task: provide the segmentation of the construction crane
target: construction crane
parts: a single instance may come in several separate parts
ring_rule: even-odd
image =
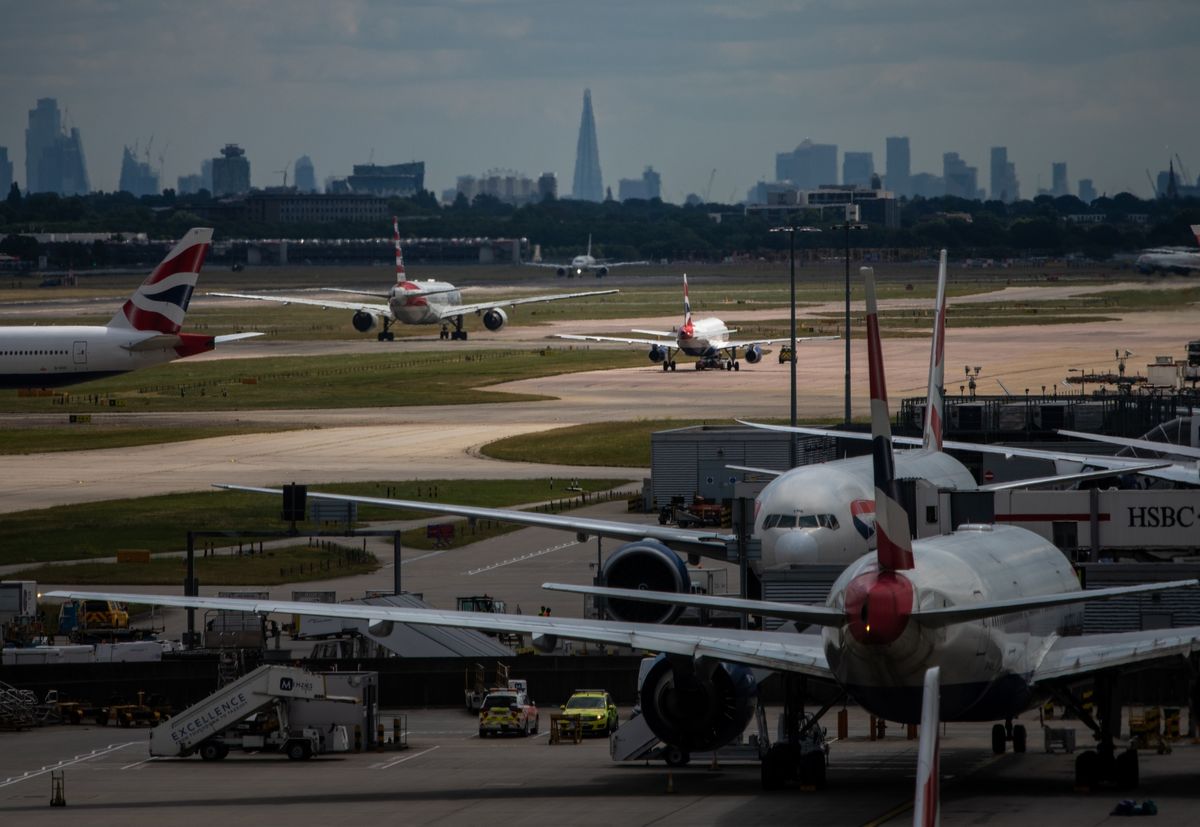
[[[290,167],[290,161],[284,169],[275,171],[274,170],[275,174],[281,174],[283,177],[283,183],[282,185],[285,190],[287,187],[287,179],[288,171]]]
[[[1179,154],[1176,152],[1174,157],[1179,164],[1180,171],[1187,184],[1191,184],[1193,181]]]
[[[711,190],[713,185],[716,172],[716,168],[713,168],[710,174],[706,188],[704,192],[704,202],[707,203],[709,202]]]
[[[1146,171],[1146,175],[1151,188],[1153,198],[1158,198],[1159,196],[1158,190],[1153,178],[1148,168],[1144,171]]]

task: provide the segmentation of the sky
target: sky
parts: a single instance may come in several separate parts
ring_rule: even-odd
[[[569,195],[584,88],[592,90],[604,184],[613,188],[651,164],[662,176],[664,201],[708,191],[713,201],[740,199],[759,180],[774,180],[775,156],[806,139],[872,153],[882,174],[886,136],[910,136],[913,172],[942,173],[941,153],[954,150],[979,170],[979,185],[987,188],[989,147],[1007,145],[1026,198],[1051,184],[1051,162],[1066,160],[1073,191],[1079,178],[1092,177],[1098,192],[1150,195],[1145,170],[1160,170],[1178,152],[1193,176],[1200,172],[1200,4],[1192,0],[738,0],[438,0],[286,0],[0,0],[0,140],[23,184],[27,114],[40,97],[53,97],[82,134],[92,189],[116,189],[123,145],[153,141],[153,166],[161,153],[165,187],[233,141],[247,150],[254,186],[279,185],[284,168],[304,153],[314,161],[318,181],[348,174],[353,163],[425,161],[426,187],[440,194],[460,176],[500,168],[527,174],[557,173],[560,195]]]

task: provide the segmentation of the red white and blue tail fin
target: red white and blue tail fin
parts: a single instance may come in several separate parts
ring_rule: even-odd
[[[944,248],[940,253],[935,314],[923,435],[923,449],[941,451],[943,446],[944,400],[944,365],[946,302],[947,254]]]
[[[591,258],[592,252],[592,235],[589,233],[587,248],[586,255]]]
[[[176,335],[181,328],[202,267],[211,244],[213,232],[212,228],[194,228],[189,230],[108,323],[109,327]]]
[[[1195,225],[1191,225],[1190,229],[1193,233],[1196,239],[1198,245],[1200,245],[1200,224]]]
[[[940,698],[939,667],[932,667],[925,672],[922,714],[920,725],[920,732],[913,815],[913,827],[938,827],[940,823]]]
[[[864,279],[866,290],[866,315],[870,385],[870,396],[875,494],[877,555],[880,571],[893,571],[913,568],[913,558],[907,513],[900,502],[896,482],[883,359],[882,354],[873,268],[864,267],[859,269]]]
[[[395,273],[397,285],[407,281],[398,227],[398,218],[393,215],[394,244],[395,254]]]
[[[694,329],[692,319],[692,311],[688,291],[688,284],[686,272],[683,277],[683,306],[684,310],[683,323],[680,329],[681,335],[690,337],[693,333]]]

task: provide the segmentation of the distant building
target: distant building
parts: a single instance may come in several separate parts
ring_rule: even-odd
[[[1069,195],[1069,187],[1066,162],[1052,162],[1052,178],[1051,195],[1058,197]]]
[[[557,199],[558,193],[557,176],[552,172],[545,172],[538,178],[537,185],[538,197],[539,201],[543,201],[547,199]]]
[[[806,138],[794,151],[776,154],[776,179],[780,181],[790,181],[799,189],[815,189],[823,185],[834,185],[838,184],[837,171],[837,145],[817,144]]]
[[[0,198],[7,197],[13,182],[13,165],[8,156],[8,148],[0,145]]]
[[[118,190],[129,193],[135,196],[155,195],[159,194],[159,176],[146,161],[138,161],[132,149],[125,145],[123,151]]]
[[[242,202],[245,218],[252,221],[274,224],[312,224],[341,222],[370,223],[374,224],[384,222],[388,216],[388,199],[369,195],[353,194],[340,195],[291,192],[273,193],[255,192],[245,197]]]
[[[632,199],[648,200],[661,197],[661,179],[660,174],[647,165],[640,179],[620,179],[618,197],[623,202]]]
[[[386,165],[367,164],[363,165],[354,165],[352,174],[344,179],[335,179],[327,187],[327,191],[337,194],[346,194],[355,193],[375,195],[381,197],[408,197],[424,190],[424,162],[414,162]]]
[[[453,202],[460,193],[471,203],[479,194],[492,197],[502,202],[516,206],[521,206],[542,200],[535,181],[521,173],[509,170],[490,170],[481,176],[465,175],[457,177],[455,190],[445,193],[450,196],[447,200]]]
[[[583,107],[577,143],[577,149],[572,192],[573,199],[599,202],[604,199],[604,190],[599,159],[596,127],[589,88],[584,90]]]
[[[873,161],[873,154],[869,152],[854,152],[848,151],[843,154],[842,179],[843,186],[870,187],[872,177],[875,173]]]
[[[1096,200],[1097,196],[1092,179],[1080,179],[1079,183],[1078,198],[1087,205]]]
[[[946,184],[944,178],[928,173],[918,173],[911,176],[910,183],[911,195],[926,198],[940,198],[946,194]]]
[[[990,196],[992,200],[997,200],[1006,203],[1011,203],[1020,199],[1019,187],[1014,164],[1008,161],[1007,147],[992,147],[990,155]]]
[[[797,203],[797,188],[789,182],[768,182],[760,181],[748,191],[746,202],[748,206],[770,206],[793,205]]]
[[[951,196],[971,200],[981,199],[981,195],[977,186],[977,168],[969,166],[959,156],[957,152],[943,153],[943,176],[946,196]]]
[[[55,98],[38,99],[35,109],[29,110],[26,134],[26,192],[53,192],[62,195],[86,194],[90,189],[80,134],[78,128],[72,128],[69,133],[64,130]]]
[[[186,175],[178,176],[176,191],[178,195],[190,195],[198,193],[203,186],[203,176],[199,174],[190,174]]]
[[[298,193],[317,193],[317,188],[314,166],[309,156],[303,155],[294,162],[294,185]]]
[[[900,197],[911,196],[911,165],[909,137],[894,136],[886,138],[886,187]]]
[[[212,159],[212,186],[211,191],[214,196],[223,196],[250,192],[250,164],[243,149],[235,144],[227,144],[221,151],[221,157]]]
[[[895,194],[890,191],[861,187],[830,185],[813,190],[798,190],[793,187],[776,184],[759,184],[760,190],[757,194],[765,197],[767,201],[746,205],[745,214],[758,214],[770,220],[787,220],[791,214],[801,210],[816,210],[824,217],[842,219],[848,212],[847,207],[852,207],[857,212],[859,220],[880,225],[891,229],[900,227],[900,216],[899,207]]]

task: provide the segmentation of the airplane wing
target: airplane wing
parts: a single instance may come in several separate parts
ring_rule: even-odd
[[[674,340],[676,338],[678,331],[660,331],[641,329],[632,329],[631,332],[641,334],[658,337],[666,338]]]
[[[1196,459],[1200,459],[1200,449],[1191,446],[1140,439],[1134,439],[1080,432],[1060,429],[1057,434],[1092,441],[1150,451],[1158,453]]]
[[[508,307],[533,303],[540,303],[594,296],[618,293],[617,289],[546,295],[499,300],[459,306],[437,305],[432,306],[442,318],[447,318],[474,313],[481,313],[494,308]]]
[[[625,266],[648,266],[653,263],[649,261],[631,261],[609,262],[602,259],[598,261],[599,265],[609,268]]]
[[[747,340],[741,341],[729,341],[714,345],[715,347],[726,348],[745,348],[756,345],[769,345],[777,343],[790,343],[791,339],[790,336],[781,338]],[[827,336],[819,336],[799,337],[795,338],[797,343],[813,341],[833,340],[842,338],[839,336],[829,335]]]
[[[214,344],[222,344],[256,337],[264,335],[262,332],[242,332],[244,333],[226,334],[218,335],[214,337]]]
[[[745,472],[775,477],[783,475],[786,471],[784,470],[747,466],[727,464],[726,468],[732,470]]]
[[[180,336],[172,334],[159,334],[122,347],[131,352],[160,350],[179,346],[183,341]],[[221,344],[265,335],[260,332],[244,332],[232,334],[224,334],[212,337],[214,344]]]
[[[427,288],[407,289],[402,292],[402,296],[410,298],[455,292],[461,288],[451,286],[436,288]],[[364,295],[387,299],[391,298],[391,293],[340,288],[320,288],[324,291],[344,293],[356,295]]]
[[[390,307],[385,304],[375,304],[329,300],[310,299],[291,296],[213,292],[206,295],[274,302],[282,304],[296,304],[320,307],[324,309],[338,309],[365,313],[390,319],[394,318]]]
[[[556,334],[555,337],[569,340],[607,342],[653,346],[673,350],[678,348],[678,342],[673,339],[649,339],[633,337],[623,337],[573,334]]]
[[[316,492],[310,490],[306,495],[310,498],[355,503],[480,519],[488,519],[523,525],[563,530],[578,534],[634,541],[649,538],[670,544],[678,550],[725,557],[727,544],[736,541],[736,535],[658,525],[643,525],[575,516],[556,515],[510,509],[480,507]],[[281,495],[283,490],[230,484],[215,484],[216,488],[267,494]]]
[[[814,677],[833,680],[819,635],[743,630],[724,630],[625,622],[377,606],[358,604],[325,604],[289,601],[58,590],[46,593],[47,597],[84,600],[105,600],[176,607],[248,612],[260,614],[275,613],[473,629],[488,632],[520,632],[627,646],[639,650],[732,661],[756,667],[802,673]]]
[[[1060,637],[1050,647],[1032,675],[1033,683],[1040,683],[1069,678],[1074,678],[1101,671],[1159,659],[1190,654],[1200,648],[1200,627],[1135,631],[1131,632]]]

